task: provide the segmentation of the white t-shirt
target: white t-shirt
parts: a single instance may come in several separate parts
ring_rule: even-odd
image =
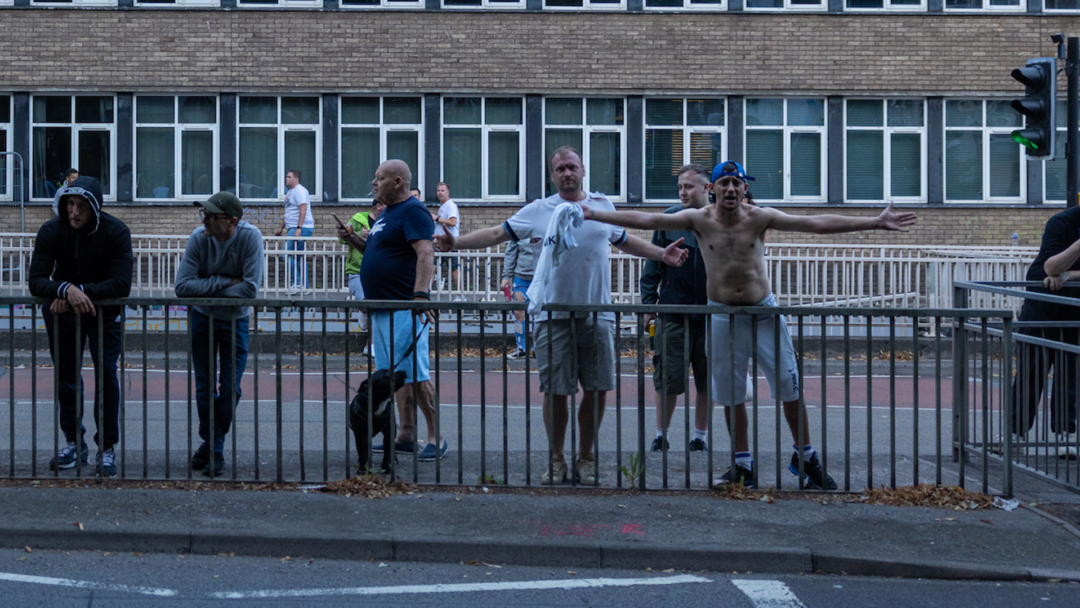
[[[300,205],[306,204],[307,208],[302,228],[314,228],[314,222],[310,198],[308,190],[301,184],[298,184],[286,193],[284,218],[286,231],[294,231],[298,224],[300,212]]]
[[[439,219],[446,220],[450,218],[458,218],[458,225],[446,227],[442,224],[436,222],[434,236],[445,234],[448,228],[450,234],[456,238],[459,236],[460,219],[459,208],[453,200],[448,200],[440,206],[437,215]]]
[[[610,288],[611,282],[610,245],[623,245],[628,236],[624,228],[593,221],[586,221],[572,232],[578,246],[563,253],[558,267],[553,268],[545,288],[545,301],[550,303],[571,304],[611,304]],[[503,224],[504,231],[520,246],[531,249],[536,260],[540,258],[543,238],[557,206],[567,201],[556,194],[527,204]],[[582,202],[585,206],[600,210],[615,211],[613,204],[602,193],[590,193]],[[614,320],[614,312],[598,314],[601,319]],[[569,318],[569,312],[555,312],[554,318]],[[543,312],[539,321],[546,321],[548,314]],[[584,317],[583,312],[574,317]]]

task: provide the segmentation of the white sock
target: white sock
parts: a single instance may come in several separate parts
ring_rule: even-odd
[[[753,460],[751,452],[735,452],[735,462],[736,466],[740,466],[748,469],[752,469],[753,465]]]
[[[665,432],[661,429],[657,429],[656,434],[656,438],[662,438],[664,433]]]
[[[690,440],[695,440],[700,439],[704,442],[707,438],[707,431],[701,430],[695,428],[693,434],[692,439]]]
[[[815,455],[815,451],[811,444],[807,444],[802,447],[803,455],[803,460],[808,461]],[[793,449],[797,452],[799,448],[797,445],[793,445]]]

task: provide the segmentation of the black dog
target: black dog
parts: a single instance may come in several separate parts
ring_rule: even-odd
[[[398,370],[393,375],[393,387],[391,387],[391,370],[379,369],[362,383],[350,405],[350,426],[353,432],[359,457],[359,472],[364,475],[369,469],[368,455],[371,439],[382,433],[384,447],[394,440],[394,430],[392,426],[391,396],[406,383],[406,371]],[[384,449],[382,465],[383,472],[391,472],[390,449]],[[371,413],[372,425],[371,435],[368,434],[368,416],[369,390],[371,394]]]

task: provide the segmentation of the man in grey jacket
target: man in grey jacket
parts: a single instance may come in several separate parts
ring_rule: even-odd
[[[528,301],[527,293],[533,277],[535,264],[532,248],[519,246],[516,242],[511,241],[507,245],[505,252],[501,286],[504,292],[509,293],[512,300],[519,303]],[[510,360],[525,357],[526,353],[526,335],[529,330],[525,311],[514,311],[515,320],[514,326],[516,349],[507,355]]]
[[[230,429],[235,408],[241,397],[240,385],[248,352],[250,306],[194,306],[189,309],[192,340],[191,349],[196,385],[196,394],[201,445],[192,457],[192,468],[210,476],[220,475],[224,467],[224,438]],[[218,192],[200,205],[204,225],[191,233],[177,273],[175,292],[180,297],[257,299],[262,277],[263,239],[258,228],[241,219],[243,212],[239,199],[230,192]],[[216,384],[214,378],[215,366],[221,371]],[[216,356],[210,354],[211,326],[214,352]],[[213,460],[209,454],[213,446]]]

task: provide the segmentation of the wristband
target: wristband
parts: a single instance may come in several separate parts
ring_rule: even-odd
[[[430,301],[430,296],[429,292],[423,291],[415,291],[412,295],[412,299],[419,297],[423,298]]]

